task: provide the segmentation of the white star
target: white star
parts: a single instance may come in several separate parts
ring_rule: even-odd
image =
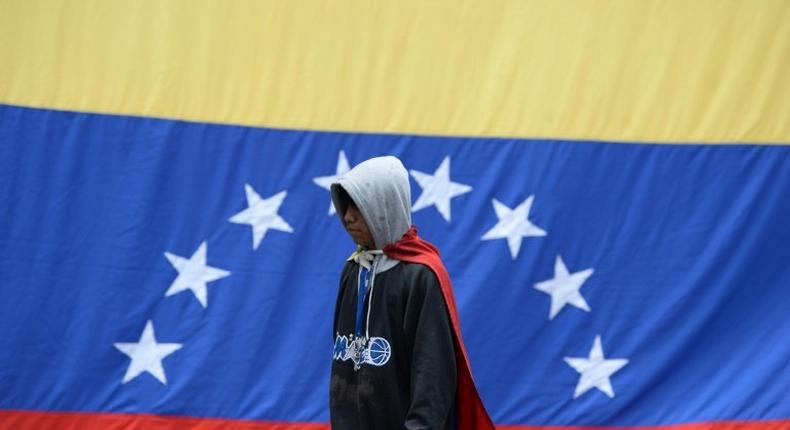
[[[433,175],[414,170],[410,170],[411,174],[422,189],[421,193],[411,210],[415,212],[427,207],[434,205],[445,220],[449,222],[451,217],[451,207],[450,202],[452,198],[468,192],[472,190],[471,186],[453,182],[450,179],[450,157],[446,156],[436,170]]]
[[[245,191],[248,204],[248,208],[236,214],[230,218],[230,222],[241,224],[249,224],[253,230],[253,250],[257,248],[264,237],[268,229],[273,229],[293,233],[292,227],[281,217],[277,213],[287,194],[287,191],[282,191],[266,199],[262,199],[249,184],[245,184]]]
[[[561,257],[557,256],[555,263],[554,278],[549,280],[543,281],[535,284],[533,288],[551,295],[551,304],[549,318],[552,319],[561,311],[566,304],[570,304],[589,313],[590,309],[584,298],[579,291],[582,286],[589,276],[593,275],[593,268],[587,269],[571,274],[570,275]]]
[[[575,390],[573,398],[576,399],[587,391],[592,388],[597,388],[611,398],[615,396],[609,377],[629,363],[629,359],[605,359],[601,343],[600,335],[596,336],[588,358],[566,357],[563,360],[581,374]]]
[[[178,276],[170,286],[165,295],[167,297],[186,290],[191,290],[202,306],[207,308],[207,283],[229,276],[231,272],[206,265],[207,245],[206,241],[203,241],[195,252],[189,259],[168,252],[164,252],[166,257],[178,272]]]
[[[482,240],[486,240],[503,238],[507,238],[508,245],[513,259],[517,258],[523,237],[530,237],[545,236],[547,232],[532,224],[528,219],[534,195],[530,195],[526,200],[514,209],[510,209],[502,203],[495,199],[491,199],[498,219],[498,223],[482,236]]]
[[[350,170],[349,162],[343,150],[340,150],[336,170],[336,174],[327,176],[317,177],[312,180],[317,185],[330,191],[331,184],[337,181],[338,178]],[[335,208],[330,200],[329,211],[329,215],[335,214]]]
[[[148,320],[146,325],[137,343],[114,343],[115,348],[127,355],[131,360],[130,364],[124,376],[122,383],[126,383],[144,372],[148,372],[163,384],[167,385],[166,376],[162,364],[162,360],[169,355],[181,348],[183,344],[173,343],[157,343],[154,332],[152,321]]]

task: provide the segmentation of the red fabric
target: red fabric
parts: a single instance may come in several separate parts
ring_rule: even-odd
[[[116,413],[60,412],[9,410],[0,410],[0,430],[49,430],[53,429],[64,430],[329,430],[330,426],[326,423],[289,422],[275,422],[227,419],[166,416],[161,415]],[[521,425],[499,426],[497,430],[785,430],[790,429],[790,420],[747,421],[728,421],[680,424],[660,426],[608,427],[562,426],[533,426]]]
[[[418,236],[416,226],[412,226],[399,241],[384,247],[383,252],[388,256],[398,260],[425,265],[433,271],[438,280],[447,306],[453,329],[455,334],[454,338],[457,366],[457,398],[458,422],[460,430],[493,430],[495,427],[484,406],[475,385],[462,336],[459,318],[449,275],[441,260],[439,253],[436,247]]]
[[[497,430],[786,430],[790,429],[790,420],[784,419],[777,420],[753,421],[715,421],[695,423],[688,423],[667,425],[649,426],[609,427],[605,426],[561,426],[517,425],[498,426]]]
[[[330,430],[329,424],[323,423],[260,421],[232,419],[186,417],[145,414],[80,412],[62,412],[7,410],[0,410],[0,430],[160,430]]]

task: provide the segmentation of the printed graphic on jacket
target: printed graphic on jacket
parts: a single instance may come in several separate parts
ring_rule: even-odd
[[[377,366],[383,366],[389,361],[391,354],[391,347],[389,341],[381,337],[372,337],[368,339],[361,337],[355,338],[353,334],[347,336],[337,333],[334,345],[333,359],[339,361],[344,361],[351,360],[354,364],[355,370],[358,370],[362,364],[367,364]]]

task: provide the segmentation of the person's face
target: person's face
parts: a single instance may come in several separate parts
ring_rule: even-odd
[[[347,208],[343,217],[344,226],[355,243],[362,246],[367,249],[375,249],[375,243],[368,227],[363,218],[361,213],[354,203],[350,203]]]

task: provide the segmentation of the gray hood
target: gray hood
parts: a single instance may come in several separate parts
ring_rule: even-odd
[[[377,249],[382,249],[387,245],[397,241],[405,234],[411,225],[411,201],[409,180],[407,171],[399,159],[392,156],[387,156],[369,159],[359,164],[339,178],[331,186],[331,197],[337,213],[342,221],[348,202],[343,199],[339,187],[345,190],[358,207],[373,237]]]

